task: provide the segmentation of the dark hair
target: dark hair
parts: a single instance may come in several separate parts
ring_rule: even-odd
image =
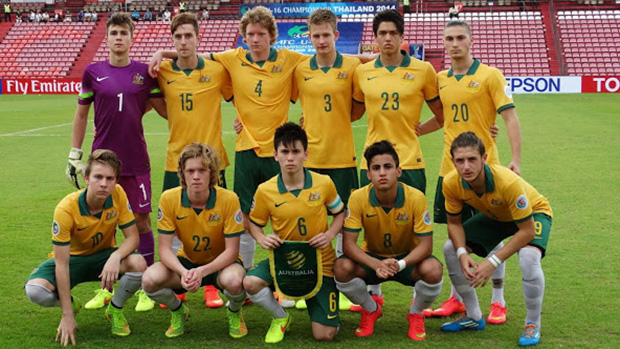
[[[276,129],[274,136],[274,149],[277,151],[279,145],[288,146],[294,145],[296,141],[301,141],[304,151],[307,150],[308,142],[307,136],[305,130],[298,125],[291,122],[287,122]]]
[[[196,36],[200,35],[199,34],[199,29],[198,20],[195,14],[191,13],[181,13],[174,17],[170,25],[171,34],[174,35],[175,31],[177,30],[179,26],[183,25],[188,24],[192,25],[195,31]]]
[[[98,149],[93,151],[87,161],[85,172],[85,176],[89,177],[91,171],[94,164],[105,164],[111,166],[115,173],[116,179],[117,180],[121,177],[122,164],[116,153],[110,150],[104,149]]]
[[[376,14],[373,20],[373,32],[376,38],[377,32],[379,27],[382,22],[390,22],[394,23],[400,35],[403,36],[404,34],[404,20],[400,13],[395,10],[385,10]]]
[[[395,162],[396,167],[400,166],[399,165],[399,157],[395,149],[391,143],[387,140],[383,140],[370,145],[364,152],[364,157],[370,167],[371,160],[376,156],[387,154],[392,156]]]
[[[107,19],[106,28],[106,38],[110,27],[114,25],[127,27],[130,33],[130,37],[133,38],[134,29],[135,29],[134,23],[132,19],[129,14],[125,13],[115,13]]]
[[[453,158],[454,156],[454,152],[459,148],[471,147],[477,150],[482,157],[485,154],[486,150],[483,142],[472,131],[462,133],[457,137],[453,141],[450,148],[450,153]]]

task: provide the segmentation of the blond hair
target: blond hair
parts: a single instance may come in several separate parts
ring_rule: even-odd
[[[202,163],[210,172],[210,178],[209,187],[214,187],[218,182],[220,163],[216,150],[212,147],[203,143],[193,142],[182,150],[181,154],[179,155],[178,166],[178,176],[182,187],[187,189],[187,184],[185,180],[184,173],[186,166],[186,160],[194,158],[202,158]]]
[[[247,11],[243,16],[240,21],[239,26],[239,31],[245,42],[245,37],[248,24],[254,24],[258,23],[266,29],[267,29],[271,37],[270,40],[270,44],[272,45],[276,42],[278,35],[278,31],[276,21],[273,15],[270,10],[263,6],[257,6]]]

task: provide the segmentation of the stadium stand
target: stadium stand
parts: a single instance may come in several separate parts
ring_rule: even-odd
[[[94,23],[77,23],[73,22],[49,23],[24,23],[13,26],[0,45],[0,62],[4,62],[0,66],[0,76],[8,78],[40,78],[63,77],[67,76],[94,27]]]
[[[620,42],[620,10],[566,10],[557,12],[557,21],[561,36],[561,41],[568,75],[615,75],[620,74],[620,46],[616,43]]]

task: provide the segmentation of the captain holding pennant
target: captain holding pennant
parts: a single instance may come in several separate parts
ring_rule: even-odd
[[[344,206],[331,179],[327,176],[308,171],[303,165],[307,157],[307,135],[300,126],[289,122],[279,127],[274,134],[274,157],[280,167],[280,173],[257,188],[250,212],[250,232],[263,249],[271,250],[271,257],[261,262],[248,272],[244,280],[244,287],[251,300],[272,314],[273,319],[265,340],[268,344],[282,341],[284,334],[291,322],[291,316],[274,297],[271,287],[275,285],[285,297],[293,299],[306,298],[314,338],[319,341],[332,341],[339,328],[338,305],[338,293],[332,271],[336,257],[331,241],[342,228],[345,219]],[[270,219],[274,233],[266,236],[262,229]],[[335,217],[328,228],[328,210]]]

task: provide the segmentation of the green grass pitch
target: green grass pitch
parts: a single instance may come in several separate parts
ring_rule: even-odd
[[[620,102],[618,95],[583,95],[517,95],[515,100],[523,132],[522,175],[550,200],[555,215],[547,256],[543,261],[546,282],[541,347],[616,347],[620,337],[620,271],[618,238],[620,197]],[[64,175],[76,102],[76,96],[0,96],[0,267],[0,304],[4,314],[0,320],[0,348],[54,347],[53,339],[60,319],[60,308],[43,308],[29,302],[23,290],[23,285],[31,270],[46,258],[51,249],[50,228],[54,206],[72,189]],[[169,311],[157,308],[149,313],[138,313],[133,310],[135,299],[129,300],[125,312],[133,333],[127,338],[117,338],[111,334],[103,310],[83,311],[77,316],[79,345],[86,348],[111,347],[135,348],[150,347],[261,347],[271,317],[256,305],[243,308],[250,335],[238,341],[228,337],[225,310],[206,309],[199,294],[190,294],[188,304],[192,312],[185,336],[170,341],[163,335],[169,324]],[[497,326],[490,325],[483,332],[452,334],[443,333],[438,329],[445,319],[426,320],[427,341],[413,344],[407,337],[406,313],[411,300],[411,289],[394,283],[384,284],[386,305],[383,318],[378,321],[374,335],[365,339],[356,338],[353,333],[359,321],[358,313],[341,312],[342,326],[335,342],[323,346],[340,348],[359,347],[435,347],[468,348],[479,346],[503,348],[515,346],[521,333],[525,311],[517,260],[514,256],[507,261],[506,294],[508,309],[508,323]],[[144,118],[146,136],[152,161],[153,203],[156,208],[161,189],[167,137],[167,123],[151,111]],[[421,144],[427,164],[428,202],[432,204],[441,154],[442,133],[422,137]],[[285,347],[307,347],[317,345],[312,338],[309,319],[304,311],[292,310],[293,324],[281,345]],[[233,106],[224,102],[224,138],[230,159],[234,162]],[[510,151],[503,122],[498,116],[500,131],[498,142],[503,165],[510,161]],[[353,124],[359,160],[366,131],[366,122],[364,118]],[[445,226],[435,226],[435,254],[443,261],[441,247],[447,236]],[[72,292],[84,302],[92,296],[97,283],[78,285]],[[478,290],[483,312],[488,315],[491,286]],[[444,271],[444,288],[437,302],[445,300],[449,293],[447,272]],[[292,105],[289,119],[296,121],[300,118],[299,105]],[[84,149],[90,149],[92,130],[89,126]],[[227,181],[232,188],[233,165],[227,172]],[[256,262],[267,255],[258,247]],[[423,120],[431,113],[425,110]]]

